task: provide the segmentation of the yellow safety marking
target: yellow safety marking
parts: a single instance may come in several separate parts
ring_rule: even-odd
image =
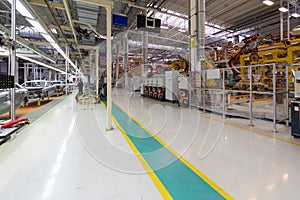
[[[202,114],[198,113],[190,112],[184,109],[182,109],[184,112],[193,114],[194,115],[202,117],[202,118],[211,119],[211,120],[226,124],[227,125],[234,127],[250,132],[267,137],[280,141],[290,144],[298,146],[300,146],[300,143],[295,143],[297,142],[290,141],[274,136],[267,133],[266,133],[259,131],[250,129],[239,125],[233,124],[229,122],[223,121],[222,120],[207,116],[207,115]],[[170,105],[166,105],[168,106],[179,110],[180,108]],[[156,102],[159,103],[161,102]],[[165,105],[167,104],[162,104]]]
[[[205,175],[198,169],[195,167],[181,155],[180,155],[176,152],[169,146],[163,141],[158,137],[142,124],[135,118],[131,115],[129,114],[117,104],[115,102],[113,103],[117,106],[141,127],[146,131],[160,143],[167,149],[172,153],[187,166],[200,177],[206,182],[215,190],[225,198],[229,200],[233,200],[234,198],[224,191],[221,187],[216,184]]]
[[[113,120],[118,128],[129,145],[141,163],[147,173],[153,182],[156,187],[163,197],[165,199],[173,199],[172,197],[160,180],[153,171],[151,167],[149,166],[147,162],[132,142],[124,130],[120,125],[114,116],[112,116]],[[101,103],[106,109],[107,107],[102,101]]]

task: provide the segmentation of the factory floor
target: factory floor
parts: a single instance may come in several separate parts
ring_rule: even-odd
[[[181,108],[169,102],[161,102],[142,97],[137,93],[124,92],[119,90],[113,92],[113,130],[107,131],[106,101],[100,104],[76,103],[74,97],[75,93],[66,97],[61,101],[16,134],[8,141],[0,146],[0,170],[2,171],[0,185],[0,199],[11,200],[38,200],[47,199],[51,200],[112,199],[128,200],[141,199],[203,199],[207,200],[224,199],[262,200],[271,199],[284,199],[295,200],[300,198],[300,192],[298,188],[300,184],[300,162],[299,158],[300,148],[300,139],[296,139],[290,136],[290,128],[283,125],[277,125],[278,133],[272,133],[272,122],[254,120],[254,126],[248,126],[249,120],[228,118],[224,119],[219,115],[204,113],[196,109]]]

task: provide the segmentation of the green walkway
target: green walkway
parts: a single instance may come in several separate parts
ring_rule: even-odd
[[[164,146],[164,144],[154,137],[150,132],[146,130],[136,121],[113,103],[112,113],[119,126],[123,129],[123,134],[127,135],[131,142],[131,146],[134,145],[136,150],[140,153],[147,164],[148,164],[164,187],[167,192],[173,199],[185,200],[190,199],[208,200],[233,199],[233,198],[216,185],[209,180],[203,175],[207,181],[200,177],[201,172],[197,171],[197,169],[191,169],[191,165],[187,161],[182,158],[179,159],[175,152],[174,154],[171,149]],[[210,184],[206,183],[210,181]],[[160,187],[158,187],[159,191]]]

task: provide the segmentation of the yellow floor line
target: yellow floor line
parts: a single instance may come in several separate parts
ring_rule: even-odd
[[[173,199],[172,197],[160,180],[153,171],[151,167],[149,166],[147,162],[132,142],[124,130],[120,125],[114,116],[112,116],[114,122],[129,145],[141,163],[147,173],[151,179],[158,190],[161,194],[164,199]],[[106,108],[106,106],[102,101],[102,105]],[[125,113],[127,114],[126,111]]]
[[[191,112],[185,109],[182,109],[185,112],[188,113],[198,116],[203,118],[210,119],[217,122],[223,123],[230,126],[244,130],[250,132],[263,136],[271,138],[285,143],[291,144],[296,146],[300,146],[300,143],[295,142],[280,138],[260,131],[254,130],[238,125],[215,118],[207,116],[208,115],[197,113]],[[160,102],[156,102],[162,105],[166,105],[168,106],[176,109],[179,110],[181,109],[180,107],[172,106],[173,105],[161,104]]]
[[[233,200],[234,198],[231,196],[220,187],[211,180],[198,169],[195,167],[188,161],[180,155],[169,146],[163,141],[142,124],[134,117],[133,116],[129,114],[117,104],[114,102],[118,107],[140,126],[146,131],[159,142],[167,149],[171,152],[180,160],[194,172],[206,182],[215,190],[225,198],[229,200]]]

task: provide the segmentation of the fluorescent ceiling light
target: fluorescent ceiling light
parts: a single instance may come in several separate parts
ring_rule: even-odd
[[[180,32],[186,32],[188,30],[182,29],[177,30]]]
[[[30,19],[27,19],[27,20],[35,29],[41,33],[45,33],[46,34],[47,33],[45,29],[42,27],[38,21]]]
[[[26,45],[21,42],[17,40],[16,42],[26,48],[36,53],[37,54],[38,54],[48,60],[52,62],[53,63],[57,63],[55,61],[47,57],[42,54],[41,54],[32,48],[27,45]]]
[[[263,3],[269,6],[273,5],[275,3],[273,1],[269,0],[264,0]]]
[[[51,66],[36,60],[23,56],[19,56],[17,55],[19,58],[29,61],[42,66],[52,69],[59,72],[64,73],[64,71],[63,71]]]
[[[75,65],[65,53],[60,47],[57,43],[49,43],[66,59],[70,64],[71,64],[76,71],[80,72],[76,65]]]
[[[279,11],[283,12],[287,12],[288,10],[288,9],[284,7],[281,7],[280,6]]]
[[[160,28],[165,29],[169,29],[169,27],[167,26],[161,25]]]
[[[32,19],[34,19],[33,15],[29,12],[29,10],[19,1],[21,0],[16,0],[16,9],[19,13],[25,17]],[[12,4],[12,0],[6,0],[11,4]]]
[[[300,15],[297,13],[292,13],[291,16],[296,18],[300,17]]]
[[[19,13],[25,17],[26,17],[26,19],[36,30],[40,32],[45,39],[63,56],[77,71],[79,71],[75,64],[69,59],[61,48],[55,42],[51,36],[47,34],[46,30],[43,27],[38,21],[34,20],[35,19],[28,9],[19,1],[21,0],[16,0],[16,8]],[[63,74],[64,72],[63,71],[57,69],[38,61],[25,57],[21,57],[24,59],[49,68],[53,69],[57,71],[61,71]],[[28,46],[21,43],[21,45],[22,45],[31,50],[39,54],[39,53],[34,50],[33,49],[28,47]],[[6,0],[11,4],[12,4],[12,0]],[[50,30],[55,33],[56,29]],[[55,63],[54,61],[48,58],[45,59],[47,59]],[[40,55],[44,57],[46,56]]]
[[[50,30],[55,34],[57,34],[57,32],[55,28],[51,28]]]
[[[54,39],[49,35],[47,34],[42,34],[44,33],[40,34],[50,43],[55,43]]]

